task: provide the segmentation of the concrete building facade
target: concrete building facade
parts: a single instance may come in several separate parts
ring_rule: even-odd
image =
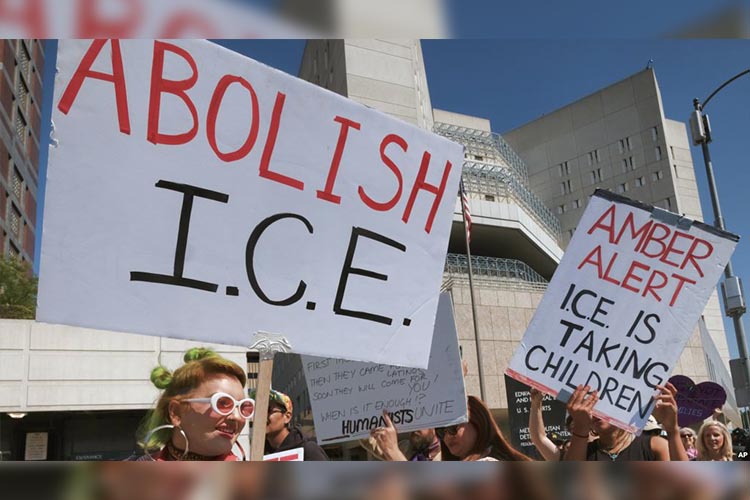
[[[307,42],[299,77],[395,117],[465,145],[463,176],[473,221],[471,243],[482,365],[486,389],[485,398],[501,422],[506,421],[507,405],[503,372],[562,256],[560,224],[556,216],[531,189],[527,168],[524,162],[498,134],[493,133],[490,120],[432,108],[421,45],[418,41],[352,40],[316,40]],[[478,359],[469,294],[465,235],[460,203],[457,197],[444,277],[444,288],[452,293],[459,340],[468,368],[465,384],[468,394],[480,395]],[[292,384],[285,385],[286,376],[275,370],[274,381],[279,389],[299,390]]]
[[[563,235],[563,247],[569,242],[591,194],[597,188],[603,188],[646,203],[702,221],[702,213],[686,124],[666,118],[654,69],[649,68],[506,133],[505,138],[529,166],[529,184],[559,218]],[[709,375],[703,354],[699,328],[697,326],[674,372],[689,376],[698,381],[706,380]],[[718,295],[714,289],[703,314],[706,327],[725,363],[730,359]]]
[[[35,243],[37,192],[39,181],[39,154],[41,139],[42,78],[45,54],[43,40],[0,40],[0,255],[14,255],[27,262],[33,263]]]

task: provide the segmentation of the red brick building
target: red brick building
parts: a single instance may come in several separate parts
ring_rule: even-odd
[[[0,255],[13,254],[33,264],[35,244],[37,189],[39,181],[39,155],[41,140],[42,81],[45,53],[43,40],[0,40]]]

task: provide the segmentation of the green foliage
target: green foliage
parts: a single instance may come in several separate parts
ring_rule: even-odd
[[[6,256],[0,259],[0,318],[17,319],[35,319],[36,301],[38,280],[33,274],[29,264],[15,257]]]

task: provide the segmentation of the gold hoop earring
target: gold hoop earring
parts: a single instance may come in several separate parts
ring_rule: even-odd
[[[170,424],[167,424],[156,427],[148,432],[144,438],[144,450],[146,451],[146,455],[150,457],[151,456],[148,452],[148,443],[152,436],[157,432],[161,430],[168,429],[175,429],[179,431],[185,441],[185,449],[181,456],[180,455],[180,460],[184,459],[189,453],[189,442],[186,434],[181,427]]]

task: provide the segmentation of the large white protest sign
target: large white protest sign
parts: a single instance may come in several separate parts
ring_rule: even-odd
[[[598,189],[591,199],[559,266],[506,372],[509,376],[565,400],[580,383],[599,391],[600,400],[594,410],[595,415],[625,429],[635,431],[643,427],[653,408],[656,386],[666,382],[738,240],[737,236]]]
[[[41,263],[38,317],[39,321],[247,346],[257,330],[286,335],[295,352],[426,368],[463,155],[461,146],[205,41],[61,41],[59,45],[54,103],[55,146],[50,150]]]
[[[446,426],[467,421],[467,402],[452,306],[449,294],[443,293],[440,298],[428,370],[378,364],[355,362],[338,359],[303,356],[302,361],[312,408],[317,439],[321,445],[367,437],[371,429],[384,425],[383,410],[387,412],[399,432]]]

